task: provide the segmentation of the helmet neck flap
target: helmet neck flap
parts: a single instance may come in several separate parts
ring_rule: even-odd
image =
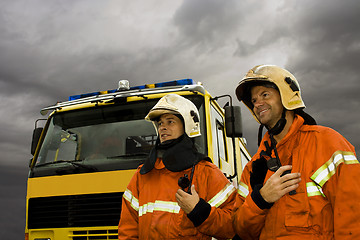
[[[182,171],[191,167],[195,164],[204,159],[207,160],[207,157],[203,154],[198,152],[191,138],[184,134],[176,139],[167,141],[161,144],[158,138],[155,147],[151,151],[148,158],[145,162],[140,171],[141,174],[145,174],[151,171],[154,167],[157,158],[161,157],[164,164],[167,169],[173,172],[177,172]]]

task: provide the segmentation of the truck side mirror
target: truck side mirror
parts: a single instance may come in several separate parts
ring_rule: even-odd
[[[242,130],[242,126],[241,111],[240,106],[226,106],[224,107],[225,111],[225,118],[226,136],[229,137],[242,137],[243,135]]]
[[[31,148],[31,154],[34,155],[42,132],[43,131],[43,127],[37,127],[39,128],[35,128],[33,132]]]

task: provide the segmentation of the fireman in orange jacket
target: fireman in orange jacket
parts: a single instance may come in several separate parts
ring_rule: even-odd
[[[235,235],[232,225],[231,215],[236,199],[236,190],[218,168],[210,162],[209,158],[197,151],[192,138],[200,135],[199,109],[189,100],[176,94],[168,94],[159,100],[145,118],[153,122],[158,135],[158,139],[155,147],[151,152],[146,162],[140,166],[131,180],[123,196],[121,216],[118,229],[119,239],[192,239],[231,238]]]
[[[301,98],[299,84],[293,75],[285,69],[270,65],[260,65],[250,70],[239,84],[236,90],[236,95],[250,110],[255,118],[261,125],[259,131],[259,149],[244,169],[239,185],[238,207],[233,214],[233,223],[236,233],[243,239],[288,239],[295,240],[314,239],[318,240],[325,239],[360,239],[360,185],[358,181],[360,174],[360,164],[356,157],[354,147],[343,137],[335,131],[329,128],[317,125],[314,119],[303,111],[305,106]],[[269,129],[261,141],[262,126]]]

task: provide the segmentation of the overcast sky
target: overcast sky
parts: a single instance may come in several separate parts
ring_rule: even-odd
[[[234,90],[239,81],[249,69],[258,64],[274,64],[284,67],[294,74],[299,81],[306,106],[306,111],[316,119],[318,123],[335,129],[348,139],[356,148],[359,156],[360,112],[359,80],[360,58],[360,20],[359,16],[360,4],[359,0],[304,0],[300,1],[270,0],[265,1],[237,0],[191,0],[177,1],[161,0],[131,1],[51,0],[0,0],[0,153],[1,180],[0,191],[0,217],[0,239],[22,239],[25,225],[25,195],[27,168],[30,157],[31,136],[35,120],[42,117],[39,112],[41,108],[66,99],[70,95],[101,90],[115,89],[119,79],[129,79],[131,86],[187,78],[201,82],[212,95],[231,94],[236,105],[242,106],[244,131],[250,153],[254,154],[256,150],[256,140],[258,125],[245,107],[236,100]]]

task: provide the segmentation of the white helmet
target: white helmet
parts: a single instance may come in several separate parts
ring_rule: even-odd
[[[190,137],[196,137],[201,135],[200,130],[200,119],[198,110],[196,106],[189,100],[179,95],[175,94],[168,94],[161,98],[154,107],[150,110],[145,119],[153,122],[156,130],[157,131],[156,119],[162,115],[166,113],[174,114],[178,114],[182,116],[184,123],[185,133]]]

